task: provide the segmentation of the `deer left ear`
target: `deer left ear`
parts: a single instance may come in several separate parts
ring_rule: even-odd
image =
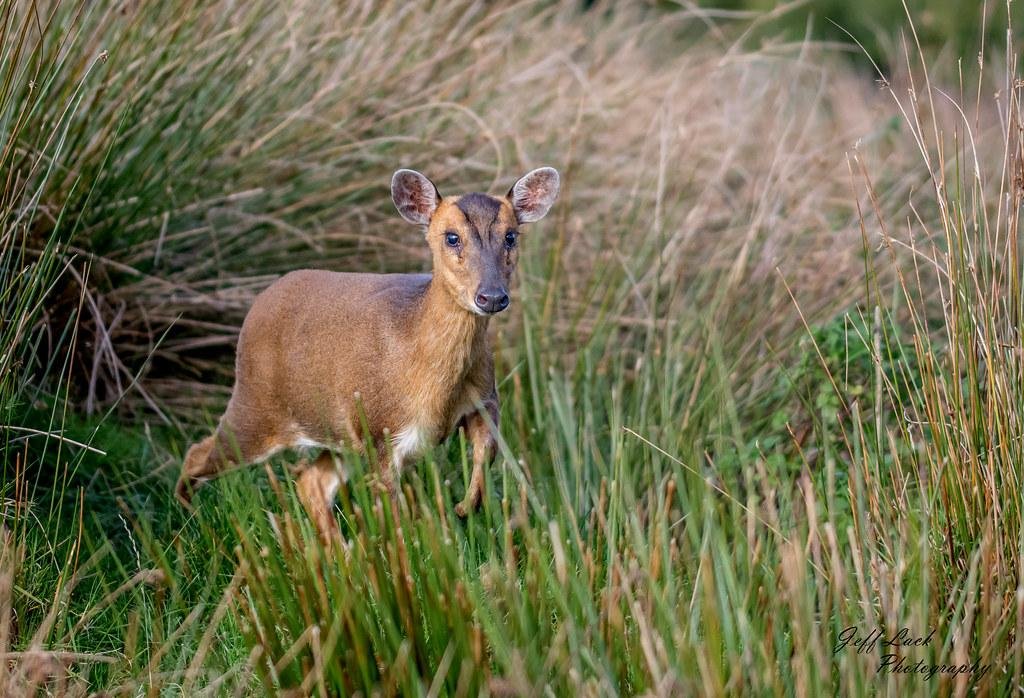
[[[519,223],[531,223],[539,220],[545,216],[555,201],[559,192],[560,184],[560,178],[558,172],[552,167],[542,167],[528,173],[515,182],[508,192],[507,197],[511,204]]]
[[[441,199],[440,195],[436,187],[427,177],[416,171],[407,169],[400,169],[393,174],[391,189],[393,201],[403,219],[413,224],[424,225],[428,224]]]

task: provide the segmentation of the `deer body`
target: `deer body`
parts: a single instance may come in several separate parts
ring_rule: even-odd
[[[260,448],[362,446],[366,434],[383,450],[388,450],[387,436],[393,436],[393,459],[398,465],[447,436],[457,422],[494,391],[486,329],[486,318],[452,310],[444,292],[432,287],[430,275],[397,274],[377,275],[305,270],[288,274],[258,296],[239,334],[235,388],[227,410],[236,424],[248,418],[267,441]]]
[[[492,355],[487,334],[488,318],[508,306],[507,288],[517,257],[518,225],[543,217],[557,195],[558,177],[554,170],[542,167],[519,180],[504,199],[476,193],[443,200],[429,180],[415,172],[400,169],[392,183],[393,198],[404,219],[425,226],[434,257],[434,274],[361,274],[308,270],[291,272],[258,295],[243,324],[238,341],[234,390],[215,433],[189,448],[176,493],[187,504],[196,486],[235,465],[258,462],[285,448],[328,448],[300,474],[297,488],[303,503],[325,536],[336,529],[331,507],[341,477],[329,450],[344,446],[365,449],[365,436],[372,440],[384,478],[392,491],[403,464],[449,436],[460,423],[466,426],[475,464],[466,495],[456,509],[461,516],[478,505],[482,494],[483,468],[493,455],[498,414]]]

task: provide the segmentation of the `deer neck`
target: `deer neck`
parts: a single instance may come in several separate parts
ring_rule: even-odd
[[[434,278],[429,284],[423,298],[415,333],[413,362],[421,380],[428,377],[427,381],[438,391],[453,391],[465,377],[467,372],[485,345],[488,318],[471,313],[459,305],[451,294],[438,279]]]

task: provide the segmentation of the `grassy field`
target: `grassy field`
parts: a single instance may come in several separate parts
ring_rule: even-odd
[[[523,2],[348,3],[276,2],[89,3],[0,0],[0,518],[0,695],[809,695],[1005,695],[1024,687],[1024,353],[1024,305],[1018,229],[1024,185],[1021,98],[1015,49],[988,45],[960,60],[919,47],[911,26],[876,83],[849,67],[831,46],[777,41],[751,47],[750,20],[721,20],[684,6]],[[452,513],[468,477],[466,444],[455,437],[405,474],[400,508],[358,476],[340,493],[338,515],[351,552],[328,556],[297,504],[287,472],[295,453],[223,478],[198,494],[195,513],[182,511],[171,494],[185,448],[208,431],[228,398],[236,331],[254,295],[288,269],[425,270],[427,246],[393,211],[387,186],[396,167],[421,169],[446,191],[504,191],[518,174],[546,163],[563,172],[563,195],[547,219],[526,233],[512,308],[493,322],[502,437],[482,510],[463,521]]]

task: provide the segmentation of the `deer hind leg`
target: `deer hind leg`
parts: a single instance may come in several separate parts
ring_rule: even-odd
[[[195,486],[201,481],[198,474],[203,470],[215,442],[215,435],[210,435],[190,447],[186,453],[183,463],[182,470],[175,488],[175,495],[183,505],[190,506]]]
[[[232,467],[259,462],[269,457],[286,445],[273,430],[260,428],[254,429],[233,428],[227,420],[227,415],[214,434],[193,445],[186,454],[181,473],[174,493],[184,506],[191,506],[191,500],[195,490],[205,482],[218,476]]]
[[[329,547],[342,541],[341,535],[333,509],[336,494],[345,474],[336,464],[333,454],[328,451],[323,451],[314,462],[305,467],[296,480],[296,489],[300,500],[310,518],[316,526],[325,544]]]

